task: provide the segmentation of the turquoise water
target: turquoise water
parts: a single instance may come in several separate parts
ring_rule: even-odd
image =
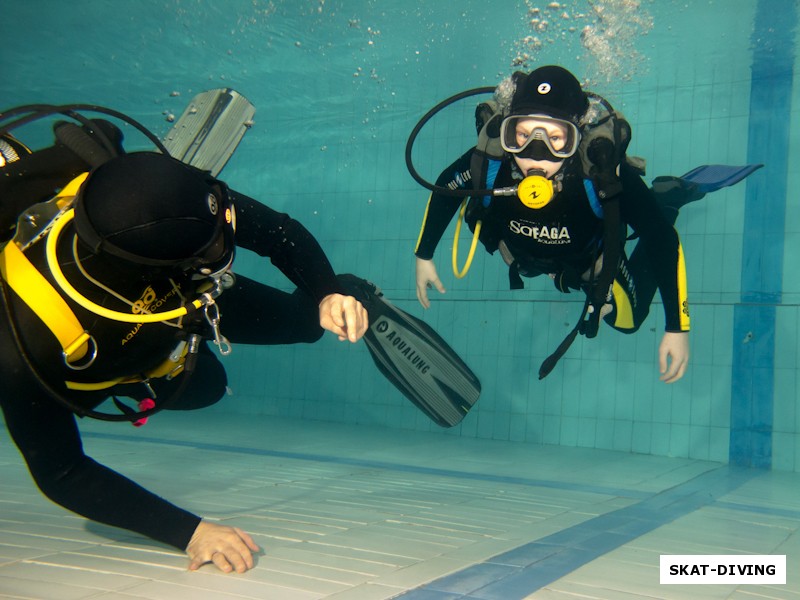
[[[626,113],[635,131],[630,153],[648,158],[648,176],[679,175],[700,164],[767,164],[745,184],[718,192],[684,210],[676,224],[686,252],[692,317],[692,365],[683,381],[668,387],[658,381],[655,352],[664,326],[661,305],[654,304],[649,320],[634,337],[605,330],[594,340],[579,339],[548,379],[536,380],[537,367],[571,328],[580,311],[581,299],[556,293],[546,281],[528,280],[525,291],[508,291],[506,270],[498,257],[479,254],[467,278],[456,281],[449,269],[449,232],[436,257],[447,290],[423,316],[464,356],[483,381],[483,396],[463,424],[443,434],[618,450],[800,470],[800,414],[798,398],[800,276],[795,251],[800,237],[798,189],[797,3],[793,0],[711,0],[707,2],[569,1],[551,9],[546,2],[393,2],[373,0],[70,2],[0,0],[0,104],[87,102],[123,110],[162,135],[194,94],[212,87],[232,86],[257,105],[256,123],[222,175],[231,186],[299,219],[318,237],[338,271],[355,273],[375,281],[395,304],[420,317],[424,313],[414,298],[413,251],[427,194],[407,174],[403,156],[408,133],[425,111],[443,98],[469,87],[493,85],[519,65],[562,63]],[[210,411],[283,416],[417,430],[437,429],[378,374],[363,344],[351,348],[331,338],[312,346],[285,348],[238,348],[227,360],[233,395]],[[443,113],[424,131],[414,160],[429,178],[472,144],[472,102],[466,102]],[[242,253],[237,263],[241,271],[282,287],[288,286],[271,265]],[[549,24],[540,32],[537,17]]]

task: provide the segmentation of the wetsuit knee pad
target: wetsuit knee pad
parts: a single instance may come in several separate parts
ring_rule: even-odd
[[[632,327],[622,327],[617,325],[615,321],[615,312],[613,311],[603,319],[605,323],[614,329],[624,334],[631,334],[636,333],[639,329],[639,325]]]
[[[612,287],[612,304],[613,308],[611,312],[603,317],[604,322],[613,328],[625,334],[631,334],[637,332],[642,321],[636,318],[635,303],[635,295],[628,287],[624,287],[620,284],[619,280],[615,280]]]

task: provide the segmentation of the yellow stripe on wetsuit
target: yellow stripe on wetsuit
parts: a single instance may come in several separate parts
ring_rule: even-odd
[[[634,329],[634,323],[633,312],[629,297],[625,289],[621,286],[617,280],[614,280],[612,287],[612,293],[615,305],[615,321],[613,327],[621,329]]]
[[[432,198],[432,193],[428,199],[420,231],[417,242],[415,248],[415,253],[418,251],[420,243],[421,243],[427,220]]]
[[[680,331],[690,331],[690,320],[688,298],[688,290],[686,276],[686,270],[683,250],[679,239],[678,243],[677,288],[679,307],[679,317]]]
[[[676,286],[679,309],[679,323],[680,331],[689,331],[690,323],[685,261],[681,243],[678,241],[677,275]],[[615,306],[615,319],[613,327],[625,330],[634,328],[634,317],[629,295],[623,286],[616,279],[613,283],[612,290]]]

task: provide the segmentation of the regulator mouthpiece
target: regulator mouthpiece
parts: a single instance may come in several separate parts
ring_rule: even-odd
[[[547,205],[552,199],[554,195],[554,189],[553,182],[546,177],[545,171],[538,169],[532,169],[527,172],[527,175],[519,185],[517,192],[518,197],[523,204],[529,208],[536,209],[540,209]]]

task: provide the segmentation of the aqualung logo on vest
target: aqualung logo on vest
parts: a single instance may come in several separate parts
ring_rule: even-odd
[[[174,285],[177,285],[167,292],[163,297],[159,298],[152,286],[148,286],[144,291],[139,299],[132,304],[131,311],[134,314],[148,314],[156,311],[160,308],[171,298],[178,294],[180,287],[179,283]],[[138,323],[122,338],[121,345],[124,345],[131,341],[139,332],[144,324]]]
[[[158,298],[156,293],[152,286],[148,286],[144,291],[141,297],[133,303],[131,310],[133,314],[149,313],[157,311],[160,308],[172,297],[177,293],[177,289],[174,288],[168,291],[162,298]]]
[[[528,237],[541,244],[558,245],[567,244],[571,244],[571,237],[568,228],[564,226],[551,226],[553,227],[541,226],[530,223],[511,220],[509,223],[509,228],[512,233]]]
[[[382,319],[375,326],[376,331],[384,335],[385,338],[409,364],[415,368],[422,374],[427,374],[430,369],[430,365],[420,356],[407,339],[402,332],[402,329],[391,328],[388,320]]]
[[[216,216],[218,211],[218,203],[216,198],[213,194],[209,193],[207,196],[207,202],[209,210],[212,215]]]

